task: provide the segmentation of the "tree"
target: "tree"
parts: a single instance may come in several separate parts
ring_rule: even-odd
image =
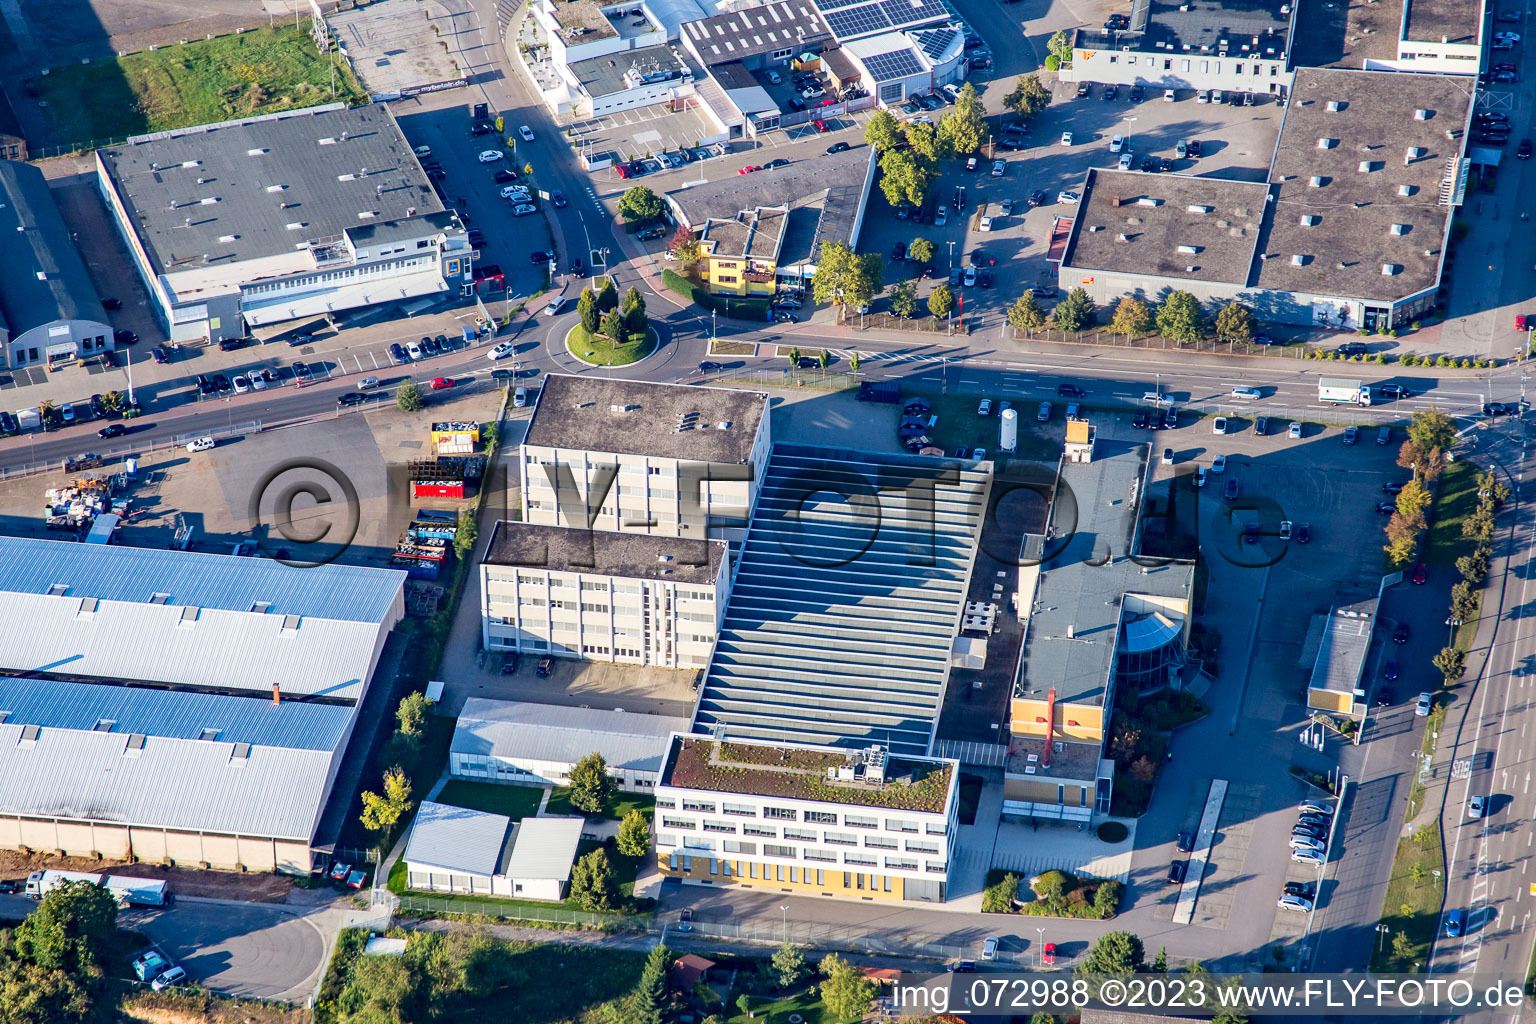
[[[895,315],[904,319],[909,319],[915,315],[917,303],[916,298],[916,284],[908,279],[897,283],[892,289],[890,301],[891,310]]]
[[[864,137],[867,144],[879,151],[887,151],[897,148],[905,138],[901,123],[889,111],[882,108],[878,110],[871,117],[866,125]]]
[[[1160,947],[1159,951],[1155,957],[1149,969],[1153,973],[1166,974],[1168,970],[1168,960],[1166,951],[1166,947]]]
[[[1413,956],[1415,951],[1414,943],[1404,930],[1400,928],[1393,935],[1392,943],[1394,956],[1401,960],[1406,960]]]
[[[1156,770],[1155,766],[1144,754],[1131,763],[1129,771],[1133,778],[1142,782],[1150,782],[1155,778]]]
[[[1397,463],[1403,468],[1411,469],[1417,477],[1422,479],[1427,483],[1433,482],[1439,475],[1443,464],[1443,452],[1439,447],[1427,448],[1423,447],[1420,441],[1410,438],[1400,448]]]
[[[880,158],[881,181],[880,187],[888,202],[894,207],[906,202],[916,206],[922,204],[934,180],[935,170],[929,160],[908,150],[887,150]]]
[[[1395,571],[1403,568],[1414,560],[1416,546],[1414,532],[1403,526],[1401,517],[1394,515],[1388,525],[1387,534],[1388,542],[1384,547],[1389,568]],[[1400,527],[1395,533],[1394,525]]]
[[[1109,329],[1113,334],[1122,335],[1130,339],[1150,332],[1154,325],[1152,315],[1145,303],[1136,298],[1127,296],[1119,301],[1111,318]]]
[[[823,348],[819,353],[817,357],[818,366],[823,370],[827,369],[832,358],[830,352]]]
[[[849,373],[858,373],[861,361],[857,351],[852,351],[849,356]]]
[[[1017,896],[1019,878],[1015,874],[1008,873],[998,882],[986,888],[983,893],[982,908],[983,913],[1011,913]]]
[[[787,354],[787,357],[792,369],[797,367],[801,356],[801,353],[797,346],[792,346]]]
[[[596,298],[590,287],[584,287],[579,296],[577,306],[578,315],[582,328],[590,335],[598,332],[601,313],[597,306]]]
[[[85,973],[102,966],[115,938],[118,907],[115,896],[105,888],[86,881],[68,881],[55,886],[13,933],[16,955],[44,970]]]
[[[1075,333],[1094,324],[1095,308],[1093,302],[1084,289],[1076,288],[1060,301],[1051,314],[1051,323],[1058,330],[1068,333]]]
[[[596,306],[600,313],[607,313],[618,308],[619,298],[615,282],[611,276],[604,279],[596,294]]]
[[[404,697],[400,702],[397,709],[398,731],[406,735],[419,737],[425,735],[427,720],[432,703],[423,692],[413,691]],[[469,522],[474,522],[472,516]],[[462,532],[462,522],[459,530]]]
[[[948,286],[941,284],[932,291],[927,300],[927,308],[933,316],[941,319],[951,315],[956,305],[954,294]]]
[[[626,190],[619,200],[618,210],[629,221],[648,221],[660,217],[664,208],[662,201],[650,188],[642,185],[635,185]]]
[[[616,848],[622,856],[634,858],[642,857],[650,850],[650,836],[649,827],[640,809],[631,809],[622,820],[616,837]]]
[[[1111,880],[1105,880],[1099,882],[1094,895],[1093,906],[1095,911],[1102,920],[1111,917],[1118,911],[1122,890],[1121,883]]]
[[[1407,524],[1416,529],[1423,529],[1426,524],[1426,514],[1432,502],[1432,496],[1428,488],[1419,479],[1415,478],[1406,483],[1397,497],[1397,504],[1398,515],[1402,516]]]
[[[1061,68],[1070,68],[1072,64],[1072,41],[1070,33],[1065,30],[1059,30],[1048,40],[1047,47],[1048,55],[1056,57],[1056,67]],[[1047,59],[1047,70],[1052,69]]]
[[[602,317],[599,333],[606,337],[616,344],[621,344],[627,341],[625,317],[615,308]]]
[[[667,1001],[667,977],[673,957],[672,951],[664,945],[659,944],[650,951],[636,987],[628,999],[626,1020],[635,1024],[662,1024]]]
[[[1457,571],[1468,582],[1475,585],[1481,584],[1488,574],[1490,550],[1485,546],[1478,546],[1472,554],[1459,557],[1455,563]]]
[[[821,986],[822,1001],[836,1021],[860,1021],[868,1012],[876,991],[875,983],[864,977],[858,968],[832,953],[822,959],[818,968],[825,978]]]
[[[698,258],[699,252],[699,241],[695,232],[683,225],[679,224],[668,244],[668,251],[681,260],[693,260]]]
[[[1088,953],[1080,968],[1084,973],[1099,974],[1111,974],[1143,971],[1145,967],[1143,943],[1138,936],[1125,931],[1114,931],[1100,936]]]
[[[1156,324],[1159,332],[1167,339],[1181,343],[1195,343],[1203,338],[1206,330],[1205,318],[1198,301],[1190,292],[1176,291],[1168,296],[1159,307],[1156,316]]]
[[[393,1023],[416,1019],[411,1007],[419,1001],[420,977],[403,957],[362,956],[355,959],[347,973],[347,981],[336,1001],[342,1019],[351,1024]]]
[[[1032,886],[1037,898],[1048,904],[1060,904],[1064,902],[1068,891],[1076,886],[1076,878],[1066,870],[1053,869],[1044,872],[1033,880]]]
[[[906,138],[912,152],[921,158],[919,164],[935,171],[937,163],[949,155],[947,145],[940,137],[938,131],[932,124],[924,122],[912,122],[906,128]]]
[[[397,387],[396,398],[397,406],[404,412],[415,412],[421,410],[425,404],[419,388],[414,381],[408,380]]]
[[[1433,658],[1432,663],[1436,669],[1440,671],[1447,684],[1451,684],[1458,680],[1464,672],[1465,662],[1465,652],[1453,646],[1446,646]]]
[[[568,898],[582,909],[589,912],[607,912],[613,909],[617,896],[610,863],[603,848],[596,848],[583,856],[573,865],[570,878]]]
[[[606,812],[615,791],[615,782],[608,772],[606,761],[601,753],[594,751],[584,757],[573,766],[570,773],[570,801],[573,807],[589,815],[601,815]]]
[[[109,413],[121,411],[126,404],[126,397],[122,392],[115,390],[110,390],[102,395],[102,403],[104,407]]]
[[[1037,74],[1032,73],[1018,78],[1014,87],[1003,99],[1004,108],[1015,113],[1023,120],[1032,120],[1050,104],[1050,95],[1040,82]]]
[[[1030,1024],[1057,1024],[1057,1018],[1052,1014],[1042,1011],[1034,1014],[1030,1019]]]
[[[1409,440],[1417,445],[1422,450],[1438,449],[1443,451],[1449,448],[1455,437],[1455,424],[1450,418],[1436,408],[1418,410],[1412,415],[1408,429]]]
[[[773,955],[771,964],[780,987],[786,989],[792,988],[803,978],[807,970],[804,957],[800,950],[786,940]]]
[[[877,255],[856,253],[844,242],[828,240],[821,243],[818,269],[813,279],[813,298],[818,303],[843,304],[857,308],[868,303],[880,285],[884,263]]]
[[[1215,331],[1218,341],[1229,343],[1241,342],[1245,343],[1251,341],[1254,335],[1257,323],[1251,311],[1240,302],[1231,302],[1223,307],[1218,314],[1215,323]]]
[[[1032,292],[1027,291],[1008,309],[1007,316],[1009,324],[1014,328],[1029,334],[1041,329],[1046,323],[1046,316]]]
[[[1451,589],[1451,600],[1450,613],[1453,620],[1464,623],[1471,622],[1477,617],[1479,604],[1478,596],[1469,583],[1463,581],[1454,585]]]
[[[645,301],[638,288],[632,285],[626,292],[620,307],[625,321],[627,330],[632,333],[642,333],[647,329],[648,321]]]
[[[926,264],[934,258],[935,247],[933,242],[923,237],[914,238],[908,248],[908,255],[913,261]]]
[[[953,108],[941,118],[938,128],[938,137],[947,150],[958,156],[966,156],[977,153],[990,136],[982,104],[973,85],[968,81],[957,94]]]
[[[410,781],[399,767],[393,766],[386,770],[383,776],[383,795],[367,791],[360,794],[363,806],[361,821],[365,829],[380,836],[380,846],[387,846],[396,825],[412,806],[412,787]]]

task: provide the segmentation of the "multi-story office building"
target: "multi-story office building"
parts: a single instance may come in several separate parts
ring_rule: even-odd
[[[386,104],[349,108],[339,104],[141,136],[97,152],[97,182],[165,329],[173,340],[240,338],[252,327],[360,307],[472,289],[472,253],[463,224],[443,204]]]
[[[958,822],[957,761],[892,755],[879,746],[859,750],[677,735],[672,738],[657,791],[655,825],[659,870],[668,877],[713,884],[731,884],[807,894],[901,901],[945,901]]]
[[[724,389],[558,374],[547,377],[520,452],[523,520],[527,523],[694,539],[721,538],[744,532],[771,446],[767,394]]]
[[[707,665],[716,639],[730,584],[729,555],[726,543],[502,521],[496,525],[481,564],[482,640],[485,649],[552,654],[589,660],[679,668],[701,668]]]

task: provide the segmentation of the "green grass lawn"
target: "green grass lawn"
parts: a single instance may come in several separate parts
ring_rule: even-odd
[[[606,337],[589,333],[579,324],[575,324],[566,338],[567,349],[579,358],[591,363],[608,366],[621,366],[636,362],[651,354],[657,346],[658,338],[654,328],[648,328],[644,334],[632,333],[624,343],[616,344]]]
[[[649,824],[654,815],[654,798],[648,795],[621,792],[615,795],[608,813],[605,817],[612,820],[622,820],[630,810],[639,809]],[[570,787],[556,786],[551,793],[546,810],[547,815],[572,815],[582,813],[574,809],[570,802]]]
[[[1462,521],[1478,507],[1477,486],[1478,466],[1469,461],[1459,461],[1447,465],[1439,479],[1433,504],[1431,525],[1424,549],[1424,560],[1433,564],[1452,565],[1459,556],[1470,552],[1473,544],[1462,537]]]
[[[536,814],[544,791],[541,787],[479,782],[454,779],[447,783],[437,797],[436,802],[502,815],[517,820]]]
[[[1429,945],[1434,937],[1444,897],[1442,839],[1438,822],[1432,822],[1413,836],[1399,840],[1383,906],[1381,922],[1390,930],[1385,936],[1373,935],[1371,970],[1381,972],[1411,972],[1424,964]],[[1407,934],[1411,945],[1407,955],[1399,957],[1394,953],[1393,940],[1398,933]]]
[[[307,32],[307,18],[302,31],[289,27],[262,28],[126,56],[65,66],[37,80],[59,139],[73,145],[317,105],[334,101],[361,102],[367,96],[341,59],[336,61],[334,94],[332,90],[332,60],[318,53]]]
[[[800,1014],[807,1024],[841,1024],[825,1008],[821,1000],[802,995],[776,1002],[770,1002],[754,998],[751,1007],[756,1016],[738,1013],[726,1017],[728,1024],[788,1024],[791,1014]],[[730,1009],[736,1008],[733,1002]]]

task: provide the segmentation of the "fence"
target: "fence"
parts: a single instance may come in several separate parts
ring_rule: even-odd
[[[1065,343],[1155,351],[1173,351],[1195,353],[1215,353],[1274,358],[1289,358],[1317,363],[1320,370],[1336,367],[1335,372],[1347,372],[1351,366],[1399,365],[1396,355],[1385,354],[1382,363],[1376,363],[1375,354],[1330,359],[1323,356],[1334,353],[1338,345],[1321,345],[1305,343],[1263,345],[1252,342],[1223,342],[1205,338],[1193,343],[1175,342],[1156,334],[1134,337],[1112,333],[1103,328],[1081,332],[1065,332],[1045,327],[1032,333],[1010,328],[1011,341],[1019,342],[1033,340],[1058,340]],[[1475,369],[1488,369],[1501,365],[1502,360],[1494,359]],[[1454,369],[1429,362],[1417,365],[1440,369]]]
[[[190,440],[197,437],[212,436],[215,440],[259,432],[263,429],[262,421],[251,421],[225,427],[176,436],[172,439],[151,442],[115,449],[103,455],[103,463],[112,463],[158,451],[163,451],[183,446]],[[44,473],[64,470],[64,459],[31,462],[18,466],[0,467],[0,482]]]
[[[817,370],[748,370],[734,371],[729,376],[710,381],[719,384],[743,384],[780,387],[807,387],[825,390],[847,390],[857,388],[863,378],[858,374]]]
[[[840,324],[859,330],[890,330],[921,334],[968,335],[972,329],[968,320],[951,320],[932,317],[921,319],[908,319],[881,312],[858,315],[856,320],[852,317],[845,317]]]

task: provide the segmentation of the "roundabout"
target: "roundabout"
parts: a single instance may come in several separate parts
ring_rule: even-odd
[[[570,355],[579,361],[591,367],[607,368],[637,364],[654,355],[660,346],[660,337],[654,326],[647,325],[642,339],[628,341],[616,345],[606,336],[588,333],[580,323],[576,323],[565,334],[565,346]]]

